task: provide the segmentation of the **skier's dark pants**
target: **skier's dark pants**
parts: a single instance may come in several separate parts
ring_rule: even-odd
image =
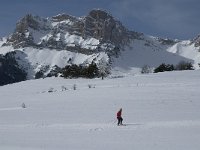
[[[118,121],[118,125],[122,125],[123,118],[121,117],[117,117]]]

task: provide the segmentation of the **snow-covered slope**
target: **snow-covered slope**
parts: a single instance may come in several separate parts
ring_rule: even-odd
[[[113,68],[113,73],[122,73],[126,74],[129,73],[133,74],[138,73],[140,72],[142,67],[146,65],[147,65],[152,68],[154,68],[158,66],[163,63],[176,65],[177,64],[181,61],[190,62],[194,63],[194,61],[200,62],[200,59],[196,59],[196,58],[199,54],[198,53],[191,55],[187,55],[186,52],[191,53],[188,51],[193,50],[189,49],[188,50],[188,45],[185,46],[185,51],[183,51],[179,53],[177,52],[178,47],[175,47],[174,50],[177,50],[176,52],[169,51],[176,45],[182,44],[179,42],[174,45],[164,45],[158,41],[155,37],[149,36],[144,36],[144,39],[140,40],[134,40],[127,46],[125,51],[121,51],[120,55],[119,57],[114,59]],[[196,69],[200,68],[197,65]]]
[[[41,50],[29,48],[27,48],[22,51],[26,54],[25,59],[24,58],[23,59],[24,55],[15,55],[20,59],[18,60],[21,65],[22,66],[28,70],[28,78],[31,79],[34,77],[35,73],[41,71],[42,69],[46,76],[51,70],[53,70],[55,66],[58,66],[59,68],[63,68],[67,65],[76,64],[78,65],[83,64],[91,64],[92,61],[97,62],[99,62],[101,59],[108,60],[108,56],[103,52],[96,54],[87,55],[79,53],[75,53],[64,50],[59,51],[52,49],[54,50],[45,49]],[[26,59],[28,60],[30,65],[29,66],[27,69],[26,65],[27,63],[23,61]]]
[[[0,87],[0,149],[5,150],[61,150],[72,149],[83,150],[81,149],[93,150],[112,149],[119,150],[123,149],[130,150],[136,149],[137,150],[181,150],[196,150],[200,148],[199,138],[200,140],[200,103],[199,99],[200,81],[200,71],[182,71],[178,72],[173,72],[145,75],[129,76],[122,78],[108,78],[104,80],[98,79],[73,79],[51,78],[27,81]],[[116,113],[121,106],[123,109],[124,126],[116,126]],[[22,102],[27,106],[24,110],[21,106]],[[76,83],[76,90],[73,89]]]
[[[13,47],[7,46],[6,47],[0,48],[0,54],[5,54],[9,52],[15,51],[16,53],[15,55],[16,59],[21,67],[28,73],[27,78],[29,79],[33,79],[36,73],[42,70],[46,76],[51,70],[53,70],[55,66],[58,66],[59,68],[63,68],[67,65],[76,64],[78,65],[83,64],[88,65],[86,64],[91,64],[92,61],[96,63],[103,59],[104,60],[108,62],[109,59],[107,54],[104,52],[96,53],[89,55],[78,53],[76,53],[64,50],[60,50],[60,51],[53,49],[36,49],[31,47],[16,49],[11,48]]]
[[[164,45],[158,41],[154,37],[148,36],[144,36],[143,39],[136,39],[131,42],[119,53],[118,57],[112,57],[112,74],[125,74],[130,73],[132,74],[139,73],[141,69],[145,64],[153,68],[158,66],[162,63],[172,64],[177,65],[180,61],[193,62],[195,69],[199,69],[200,57],[199,48],[194,46],[190,41],[179,42],[173,45]],[[0,48],[0,54],[5,54],[12,51],[16,51],[18,53],[16,56],[17,60],[21,66],[25,69],[28,74],[28,79],[34,78],[36,72],[43,70],[46,76],[55,66],[62,68],[67,65],[74,64],[89,64],[93,61],[97,63],[102,59],[109,63],[109,57],[106,52],[102,52],[94,53],[89,55],[80,53],[77,53],[65,50],[48,49],[48,48],[39,49],[31,47],[27,47],[23,48],[15,49],[11,46],[4,46]]]
[[[171,47],[168,48],[167,51],[181,56],[192,60],[195,62],[193,63],[195,68],[198,69],[199,69],[200,65],[200,47],[196,47],[195,44],[196,43],[191,43],[191,41],[184,41],[177,43]]]

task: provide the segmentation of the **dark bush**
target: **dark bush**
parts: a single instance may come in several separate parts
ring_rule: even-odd
[[[42,71],[38,71],[35,75],[35,79],[43,78],[44,77],[44,73]]]
[[[173,71],[174,70],[174,66],[173,65],[162,63],[164,64],[162,64],[158,67],[154,69],[154,73],[161,72],[169,71]]]

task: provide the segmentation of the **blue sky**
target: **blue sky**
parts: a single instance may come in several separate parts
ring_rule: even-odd
[[[155,36],[182,39],[191,39],[200,34],[200,1],[198,0],[0,0],[0,37],[9,35],[14,30],[16,22],[26,14],[29,13],[45,17],[50,17],[57,14],[61,13],[65,13],[73,15],[78,17],[87,15],[89,11],[95,8],[100,8],[106,10],[123,23],[128,29],[136,31]]]

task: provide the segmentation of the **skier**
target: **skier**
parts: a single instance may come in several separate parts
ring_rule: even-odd
[[[122,123],[123,120],[122,115],[122,108],[119,108],[121,109],[117,112],[118,126],[120,125],[124,125]]]

